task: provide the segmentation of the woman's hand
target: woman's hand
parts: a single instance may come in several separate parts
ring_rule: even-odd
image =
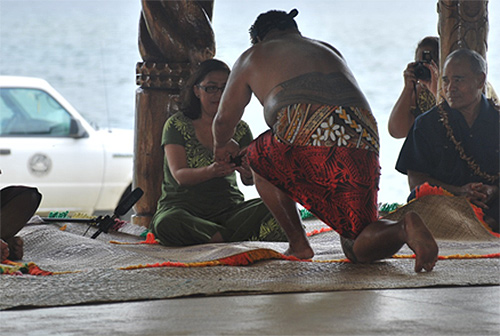
[[[207,169],[210,173],[210,175],[214,178],[221,177],[225,177],[231,175],[236,169],[235,165],[236,164],[222,161],[220,162],[215,162],[208,166]]]

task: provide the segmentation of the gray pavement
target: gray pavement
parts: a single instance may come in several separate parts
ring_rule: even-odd
[[[106,304],[4,311],[0,313],[0,334],[5,335],[386,335],[427,335],[500,335],[500,286],[476,286],[393,290],[374,290],[303,293],[264,295],[242,295],[211,297],[198,297]]]

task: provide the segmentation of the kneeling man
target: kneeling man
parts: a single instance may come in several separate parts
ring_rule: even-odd
[[[379,146],[377,126],[369,105],[341,54],[329,44],[301,36],[294,18],[299,13],[294,9],[288,14],[281,11],[270,11],[259,16],[250,30],[253,45],[239,57],[229,77],[213,126],[215,160],[228,161],[240,150],[231,140],[234,130],[253,94],[258,98],[264,108],[264,118],[271,129],[260,135],[246,150],[248,160],[254,174],[255,183],[260,196],[283,228],[289,240],[289,248],[286,253],[303,259],[312,258],[314,254],[302,225],[296,203],[297,201],[340,234],[344,253],[353,262],[367,263],[392,256],[406,243],[416,254],[415,271],[432,270],[437,259],[438,248],[434,239],[419,216],[411,212],[398,222],[377,219],[377,194],[380,171],[378,158]]]

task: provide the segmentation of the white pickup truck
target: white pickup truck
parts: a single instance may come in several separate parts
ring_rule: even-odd
[[[113,129],[96,130],[77,112],[75,108],[48,83],[43,79],[27,77],[0,76],[0,171],[0,188],[10,185],[36,186],[42,195],[42,200],[38,213],[43,214],[53,211],[72,211],[85,213],[90,215],[96,212],[112,212],[123,197],[130,192],[133,172],[133,130]]]

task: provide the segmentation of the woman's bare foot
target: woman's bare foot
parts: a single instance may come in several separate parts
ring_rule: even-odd
[[[436,263],[438,255],[438,246],[432,234],[427,228],[425,224],[418,214],[409,211],[404,218],[404,227],[406,234],[406,243],[415,254],[416,255],[415,272],[420,272],[423,268],[428,272],[432,270]]]
[[[11,260],[21,260],[23,257],[23,248],[24,244],[23,240],[19,237],[12,237],[12,238],[5,240],[8,245],[9,252],[8,259]]]

